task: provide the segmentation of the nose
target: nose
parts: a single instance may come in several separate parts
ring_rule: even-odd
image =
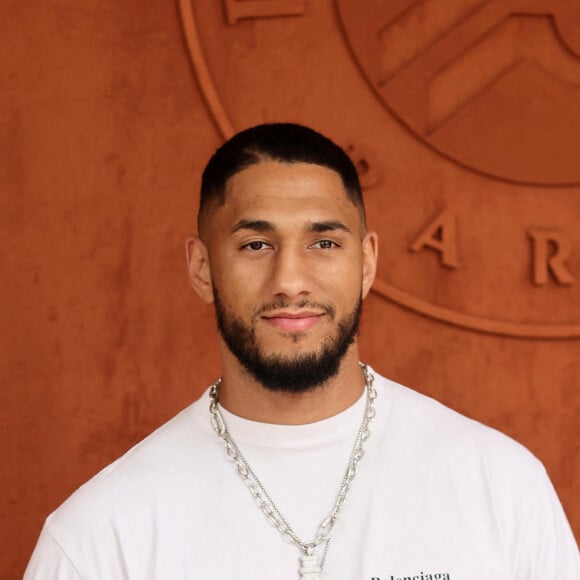
[[[300,296],[306,296],[311,292],[313,283],[313,274],[311,265],[308,264],[306,253],[299,248],[286,247],[284,248],[279,248],[274,259],[271,282],[272,286],[272,292],[277,296],[284,296],[289,299],[294,299]]]

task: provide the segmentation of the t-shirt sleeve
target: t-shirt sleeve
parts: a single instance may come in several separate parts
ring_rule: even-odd
[[[36,546],[24,574],[23,580],[84,580],[82,575],[78,571],[62,547],[45,526],[41,533]]]
[[[557,495],[544,469],[542,469],[538,483],[535,503],[530,506],[529,518],[521,538],[514,563],[513,576],[515,580],[535,580],[541,578],[545,580],[580,580],[580,554],[569,524]]]

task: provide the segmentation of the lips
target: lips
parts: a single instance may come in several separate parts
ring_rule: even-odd
[[[309,330],[321,320],[324,314],[316,312],[301,312],[297,313],[285,312],[279,312],[262,317],[267,323],[280,330],[288,332],[296,332]]]

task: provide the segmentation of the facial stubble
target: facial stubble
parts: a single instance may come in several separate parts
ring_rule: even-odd
[[[343,317],[336,326],[336,331],[323,339],[318,349],[301,352],[294,355],[266,354],[259,344],[256,335],[255,322],[267,309],[283,308],[287,305],[283,301],[263,306],[252,317],[253,323],[246,323],[224,306],[214,287],[214,303],[218,329],[227,347],[247,371],[268,390],[297,394],[312,390],[338,374],[341,362],[358,333],[362,308],[362,299],[359,297],[354,309]],[[333,306],[316,304],[320,308],[332,319],[335,317]],[[302,333],[290,333],[289,339],[296,343],[303,337]],[[314,305],[309,302],[304,302],[299,305],[306,308]]]

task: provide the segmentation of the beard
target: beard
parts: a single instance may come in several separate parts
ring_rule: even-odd
[[[266,354],[259,345],[256,337],[255,322],[263,313],[274,309],[287,307],[288,303],[282,300],[258,308],[253,315],[250,324],[244,323],[241,319],[224,307],[214,287],[214,302],[218,329],[227,347],[247,371],[266,388],[272,391],[296,394],[310,391],[338,374],[341,362],[358,333],[362,308],[362,301],[360,297],[354,309],[339,321],[335,334],[327,336],[322,342],[318,350],[299,353],[293,356],[274,354]],[[335,316],[334,308],[329,304],[325,305],[304,300],[298,306],[316,308],[322,311],[333,320]],[[298,342],[301,338],[301,333],[290,333],[293,341]]]

